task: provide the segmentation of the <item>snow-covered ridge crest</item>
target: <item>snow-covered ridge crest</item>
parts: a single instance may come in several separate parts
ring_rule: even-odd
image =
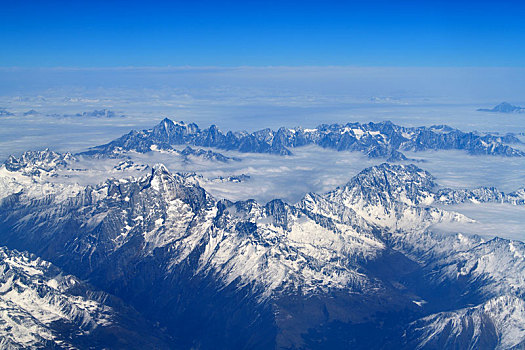
[[[412,343],[416,349],[449,348],[478,349],[485,348],[502,349],[519,349],[525,345],[525,300],[508,294],[490,299],[481,305],[449,312],[444,312],[428,316],[411,324],[407,334],[413,339]]]
[[[479,203],[507,203],[515,205],[525,205],[525,189],[521,189],[510,193],[505,193],[493,187],[480,187],[472,189],[442,189],[437,192],[435,196],[435,203],[447,204],[472,203],[476,204]]]
[[[470,249],[450,251],[431,263],[431,268],[440,272],[435,279],[437,283],[447,280],[460,279],[470,281],[473,285],[482,280],[483,284],[464,292],[488,297],[492,297],[508,293],[525,299],[525,243],[518,241],[512,241],[496,237],[488,241],[478,240],[477,244]]]
[[[88,334],[96,328],[110,325],[112,321],[112,310],[103,304],[104,298],[103,294],[93,294],[93,299],[73,291],[81,291],[85,286],[75,277],[63,274],[49,263],[33,256],[1,247],[0,252],[0,325],[0,332],[0,346],[17,348],[21,346],[26,347],[59,345],[64,346],[72,346],[64,335],[55,330],[54,324],[61,323],[73,325],[80,332]]]
[[[322,219],[310,215],[297,208],[276,200],[262,206],[256,203],[246,203],[240,202],[224,208],[220,218],[225,224],[216,228],[210,236],[200,260],[200,270],[217,273],[226,286],[238,279],[241,287],[255,283],[256,290],[262,290],[262,297],[269,297],[275,289],[291,292],[312,293],[327,292],[332,289],[344,289],[361,293],[373,287],[380,288],[379,284],[358,271],[359,264],[373,258],[385,248],[384,244],[371,234],[357,231],[351,225],[331,222],[328,218]]]

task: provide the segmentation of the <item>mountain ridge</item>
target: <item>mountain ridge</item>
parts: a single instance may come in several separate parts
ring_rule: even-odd
[[[370,123],[364,124],[359,123],[335,124],[323,124],[313,129],[305,129],[301,127],[288,129],[283,127],[275,131],[266,128],[252,133],[228,131],[225,135],[215,124],[206,129],[201,129],[194,123],[174,122],[166,117],[152,129],[140,131],[132,131],[104,145],[94,147],[80,154],[89,155],[114,155],[124,151],[148,152],[154,150],[171,150],[177,145],[188,145],[238,151],[244,153],[266,153],[284,156],[293,155],[290,149],[312,144],[339,151],[359,151],[371,158],[384,158],[391,162],[408,159],[401,151],[413,151],[459,149],[465,150],[470,154],[480,154],[518,157],[525,156],[524,152],[506,145],[512,143],[522,143],[519,139],[512,135],[498,136],[489,134],[481,135],[472,132],[468,133],[443,125],[427,127],[402,127],[389,122]]]

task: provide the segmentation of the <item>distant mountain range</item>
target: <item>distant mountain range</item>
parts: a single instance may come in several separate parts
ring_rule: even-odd
[[[439,187],[430,173],[414,165],[395,165],[386,163],[363,170],[344,185],[324,194],[308,193],[295,205],[276,199],[264,204],[251,200],[232,202],[214,197],[200,187],[195,175],[172,173],[162,165],[155,165],[146,176],[104,180],[94,186],[83,186],[62,180],[53,170],[71,163],[71,155],[45,151],[10,158],[0,169],[0,241],[8,247],[0,258],[14,272],[0,280],[0,321],[11,326],[6,332],[14,341],[22,339],[26,328],[13,328],[10,308],[40,315],[48,321],[56,308],[72,311],[60,316],[70,328],[62,328],[50,321],[33,329],[43,338],[58,343],[69,329],[80,330],[75,339],[84,339],[84,347],[98,347],[90,327],[78,317],[74,307],[92,301],[93,308],[81,315],[101,325],[101,331],[116,326],[115,336],[130,334],[129,348],[139,348],[154,338],[158,347],[214,349],[223,348],[277,349],[294,348],[316,349],[337,348],[368,349],[443,349],[484,348],[519,349],[525,347],[525,244],[521,241],[432,232],[431,226],[437,223],[473,221],[463,215],[446,209],[447,204],[490,202],[525,206],[525,189],[506,194],[492,188],[453,190]],[[88,281],[94,290],[118,297],[125,304],[115,308],[90,292],[81,292],[76,300],[71,297],[72,292],[61,284],[63,280]],[[171,143],[158,143],[161,137],[176,141],[182,134],[170,132],[169,123],[165,129],[145,132],[138,145],[146,151],[150,137],[162,148]],[[211,135],[192,131],[181,136],[198,143],[196,135]],[[135,321],[123,324],[116,321],[124,315]],[[40,258],[18,253],[12,249],[29,251]],[[179,131],[188,131],[189,126],[174,123]],[[48,260],[60,270],[46,271],[48,264]],[[16,288],[18,294],[5,293],[6,288]],[[22,299],[16,295],[33,295],[34,299]],[[132,340],[145,333],[142,343]],[[34,344],[48,345],[38,338]]]
[[[23,113],[23,116],[34,116],[42,114],[37,111],[33,109],[32,109],[30,110],[29,110]]]
[[[124,115],[118,114],[112,110],[106,109],[99,109],[101,110],[96,110],[79,113],[71,114],[60,114],[56,113],[52,114],[46,114],[46,116],[51,117],[65,117],[88,118],[109,118],[124,117]],[[22,116],[33,116],[44,115],[36,110],[32,109],[25,112],[21,113]],[[15,116],[16,114],[10,112],[4,108],[0,108],[0,117]]]
[[[180,145],[191,145],[243,152],[291,155],[293,148],[309,145],[315,145],[339,151],[359,151],[371,158],[383,158],[390,162],[408,159],[401,151],[450,150],[464,150],[473,155],[495,155],[515,157],[521,157],[525,155],[523,151],[513,148],[508,144],[518,144],[522,142],[513,135],[502,136],[461,131],[445,125],[425,127],[402,127],[389,122],[372,123],[324,124],[312,129],[296,128],[281,128],[277,131],[265,129],[251,133],[230,131],[223,133],[214,125],[202,130],[194,123],[175,122],[167,118],[151,129],[139,131],[134,130],[107,144],[92,148],[82,155],[101,156],[119,156],[122,152],[133,151],[142,153],[158,150],[171,150]]]
[[[73,114],[49,114],[46,116],[57,117],[71,117],[92,118],[107,118],[124,117],[124,115],[120,115],[116,113],[113,111],[106,109],[103,109],[99,110],[94,110],[92,111]]]
[[[14,114],[3,108],[0,108],[0,117],[5,117],[14,116]]]
[[[478,109],[477,111],[485,112],[504,113],[525,113],[525,107],[516,106],[506,102],[504,102],[499,104],[491,109]]]

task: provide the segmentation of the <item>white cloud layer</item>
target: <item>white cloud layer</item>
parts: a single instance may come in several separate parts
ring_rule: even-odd
[[[459,212],[476,221],[472,223],[466,223],[452,222],[444,224],[437,224],[431,229],[438,231],[455,233],[459,232],[464,233],[481,235],[490,238],[496,236],[509,239],[525,241],[525,207],[507,204],[491,203],[483,203],[479,204],[464,204],[448,206],[443,208]]]

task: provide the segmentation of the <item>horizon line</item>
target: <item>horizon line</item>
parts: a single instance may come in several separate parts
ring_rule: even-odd
[[[186,70],[208,70],[217,69],[228,70],[259,69],[317,69],[525,69],[525,66],[485,66],[445,65],[441,66],[431,65],[416,65],[412,66],[394,65],[390,66],[386,65],[297,65],[206,65],[158,65],[144,66],[140,65],[135,66],[131,65],[119,66],[4,66],[0,65],[0,71],[19,70],[72,70],[86,71],[93,70]]]

